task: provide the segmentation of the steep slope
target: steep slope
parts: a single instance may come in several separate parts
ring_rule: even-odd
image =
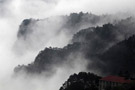
[[[100,49],[104,50],[104,48],[108,47],[108,43],[112,41],[114,42],[115,40],[108,40],[108,42],[102,42],[105,41],[107,41],[108,38],[104,38],[103,37],[103,41],[100,41],[102,38],[101,38],[103,36],[101,33],[101,37],[99,35],[100,35],[100,32],[103,32],[103,33],[107,31],[107,30],[111,31],[113,29],[110,29],[115,27],[111,24],[107,24],[102,27],[92,28],[95,30],[91,31],[89,28],[85,30],[91,33],[87,33],[88,35],[89,36],[93,35],[94,36],[99,36],[96,40],[94,38],[90,37],[87,38],[87,39],[80,41],[82,42],[73,41],[73,43],[71,44],[69,44],[63,48],[47,48],[39,53],[35,59],[35,61],[27,66],[22,66],[16,67],[15,71],[24,70],[28,72],[37,72],[41,73],[43,71],[50,71],[54,69],[52,67],[61,65],[62,64],[68,61],[72,62],[75,57],[79,55],[80,52],[83,56],[84,54],[84,58],[87,58],[88,62],[91,62],[91,57],[96,55],[101,51]],[[84,35],[84,38],[88,36],[83,33],[81,33],[80,36],[83,35]],[[109,35],[115,35],[110,32],[109,31]],[[73,57],[69,59],[70,55],[74,56]],[[84,32],[82,31],[81,31],[79,32]],[[99,30],[101,29],[101,31]],[[106,43],[107,43],[106,45],[105,43]],[[108,29],[105,29],[106,28]],[[103,46],[100,46],[101,45]]]
[[[89,13],[85,13],[81,12],[79,13],[72,13],[68,16],[57,16],[44,19],[27,19],[23,20],[19,28],[17,36],[17,40],[14,47],[14,50],[23,54],[27,51],[32,51],[37,50],[37,51],[45,47],[51,46],[54,47],[62,47],[68,44],[73,35],[74,34],[82,29],[90,27],[98,26],[96,25],[100,26],[106,23],[115,23],[121,19],[116,17],[115,17],[112,15],[102,15],[100,16]],[[59,43],[55,42],[58,41],[59,41]],[[37,42],[38,40],[38,44]],[[63,39],[65,40],[62,40]]]
[[[119,53],[115,54],[112,52],[111,51],[109,55],[109,48],[113,46],[119,42],[123,41],[126,38],[133,35],[134,33],[135,25],[134,18],[128,18],[126,19],[121,21],[114,25],[112,24],[106,24],[101,27],[93,27],[85,29],[80,31],[76,34],[74,36],[71,43],[66,46],[62,48],[47,48],[40,52],[35,59],[35,61],[28,65],[24,65],[16,67],[15,70],[17,72],[24,70],[25,71],[28,73],[34,73],[51,72],[55,71],[55,67],[60,67],[66,63],[66,64],[70,64],[66,62],[68,62],[72,63],[76,58],[78,56],[83,57],[82,62],[84,59],[87,60],[88,65],[84,66],[89,70],[97,70],[102,73],[106,74],[109,73],[114,74],[118,73],[120,66],[121,68],[121,63],[115,65],[117,65],[115,68],[112,63],[118,63],[114,61],[122,62],[119,59],[119,58],[124,59],[123,61],[127,60],[128,56],[125,55],[129,55],[126,50],[122,52],[126,54],[119,55]],[[119,46],[119,48],[115,49],[117,53],[117,50],[124,50],[124,48],[123,46]],[[125,45],[125,49],[129,50],[128,53],[131,53],[129,49]],[[134,63],[134,61],[132,59],[130,63]],[[119,56],[111,56],[111,52],[112,54],[113,55],[117,55]],[[117,57],[116,60],[113,60],[114,57]],[[121,56],[124,55],[123,58]],[[126,24],[124,23],[129,22]],[[124,29],[121,28],[124,27]],[[82,56],[79,55],[81,54]],[[109,61],[108,59],[109,57]]]
[[[103,63],[99,66],[101,66],[103,72],[107,72],[113,74],[117,74],[121,71],[125,71],[125,72],[127,71],[131,73],[135,73],[135,69],[134,71],[135,65],[135,35],[134,35],[129,38],[113,46],[104,53],[101,56],[100,54],[100,58],[102,62]]]
[[[129,18],[122,20],[115,24],[105,24],[101,27],[97,26],[98,27],[91,27],[80,31],[76,33],[73,37],[72,42],[76,42],[87,43],[89,44],[88,48],[93,49],[90,51],[95,52],[101,53],[103,52],[108,49],[108,48],[112,46],[120,41],[121,41],[133,35],[134,33],[135,35],[135,18],[129,17]]]

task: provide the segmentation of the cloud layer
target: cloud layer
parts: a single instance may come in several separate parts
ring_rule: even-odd
[[[27,80],[25,79],[20,78],[16,80],[11,78],[13,68],[19,64],[26,64],[30,62],[34,59],[38,52],[28,53],[27,54],[23,56],[19,56],[13,53],[12,50],[13,45],[17,38],[17,33],[19,26],[23,19],[30,18],[44,18],[57,15],[64,15],[68,14],[72,12],[78,12],[82,11],[87,12],[91,12],[97,14],[103,14],[107,13],[110,14],[120,12],[129,12],[134,14],[135,9],[134,11],[135,5],[134,7],[135,0],[87,0],[0,0],[0,86],[1,84],[0,89],[3,90],[26,90],[33,89],[33,86],[35,86],[35,90],[41,89],[45,88],[39,85],[39,84],[43,85],[46,83],[40,84],[45,81],[43,81],[40,79],[34,79],[35,80],[34,82],[33,79],[29,79],[30,88],[24,88],[22,87],[26,85]],[[63,72],[64,70],[59,69],[61,73],[56,74],[56,77],[52,77],[50,80],[51,83],[48,84],[48,90],[52,90],[56,87],[55,86],[53,87],[51,86],[57,83],[56,81],[61,80],[61,75],[64,76]],[[71,71],[69,72],[72,72],[64,75],[66,75],[71,74],[73,72],[78,70],[78,68]],[[37,84],[36,82],[37,81],[42,82]],[[68,77],[63,77],[66,78]]]

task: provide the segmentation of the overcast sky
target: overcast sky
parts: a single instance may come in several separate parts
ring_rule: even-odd
[[[120,12],[128,12],[132,11],[133,13],[135,6],[135,0],[0,0],[1,5],[0,6],[1,16],[15,16],[22,17],[23,14],[23,17],[32,17],[41,18],[45,17],[50,16],[61,14],[66,14],[72,12],[78,12],[82,11],[87,12],[91,12],[97,14],[113,13]]]

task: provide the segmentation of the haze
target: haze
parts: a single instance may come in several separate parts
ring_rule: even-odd
[[[110,14],[125,13],[130,15],[134,15],[135,9],[135,0],[0,0],[0,90],[27,90],[31,89],[36,90],[43,90],[44,86],[47,82],[44,82],[44,80],[40,80],[43,78],[33,79],[28,79],[30,84],[28,88],[22,88],[27,84],[24,84],[28,81],[21,78],[20,78],[14,81],[11,77],[13,72],[14,67],[18,65],[19,64],[27,64],[33,61],[36,56],[39,52],[29,52],[23,56],[19,56],[15,54],[12,50],[14,44],[17,38],[17,34],[19,26],[21,23],[23,19],[30,18],[42,19],[45,18],[58,15],[68,15],[73,12],[79,12],[81,11],[86,12],[90,12],[98,15],[105,14]],[[47,85],[49,85],[46,90],[52,90],[56,88],[56,90],[59,88],[62,83],[60,82],[64,82],[67,79],[68,75],[73,73],[74,71],[79,72],[80,68],[81,67],[77,67],[69,73],[67,74],[68,73],[63,74],[63,70],[59,69],[58,72],[60,71],[60,73],[56,73],[56,77],[54,77],[49,80]],[[51,87],[52,84],[52,86],[58,81],[59,81],[59,85],[57,86]],[[77,65],[79,66],[83,66],[82,70],[86,70],[85,69],[84,65]],[[66,74],[66,76],[62,78],[64,80],[61,80],[60,75],[64,76]],[[32,87],[36,84],[35,88]],[[21,82],[20,84],[17,82]],[[35,82],[39,82],[39,83],[35,83]],[[41,81],[42,84],[40,84]]]

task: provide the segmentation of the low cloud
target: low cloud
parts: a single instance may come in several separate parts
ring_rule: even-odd
[[[19,64],[27,64],[33,61],[38,52],[36,51],[24,53],[26,54],[22,56],[18,56],[20,55],[14,53],[12,48],[14,44],[17,39],[17,34],[19,27],[19,26],[24,19],[29,18],[42,19],[48,17],[60,15],[66,15],[72,12],[78,12],[82,11],[87,12],[91,12],[97,14],[106,14],[106,13],[110,14],[118,12],[129,12],[134,14],[134,5],[135,1],[133,0],[104,0],[53,0],[0,0],[0,52],[0,73],[1,71],[0,80],[0,89],[3,90],[28,90],[32,89],[35,90],[44,89],[49,90],[58,89],[61,85],[68,77],[72,73],[81,71],[86,70],[84,66],[85,66],[86,62],[74,61],[80,63],[75,64],[74,63],[72,68],[67,67],[61,68],[56,68],[56,74],[50,78],[47,78],[42,75],[41,77],[39,76],[32,78],[26,77],[28,76],[23,75],[18,78],[12,76],[14,67],[18,65]],[[67,36],[61,32],[57,37],[48,30],[46,31],[47,35],[54,36],[52,39],[48,38],[52,43],[48,42],[48,46],[52,45],[57,46],[61,45],[62,46],[66,44],[68,42],[62,41],[68,38],[64,36]],[[59,38],[62,38],[61,42],[64,42],[59,44],[54,42],[59,40]],[[41,32],[35,32],[38,33],[43,33]],[[39,51],[42,49],[38,50]]]

